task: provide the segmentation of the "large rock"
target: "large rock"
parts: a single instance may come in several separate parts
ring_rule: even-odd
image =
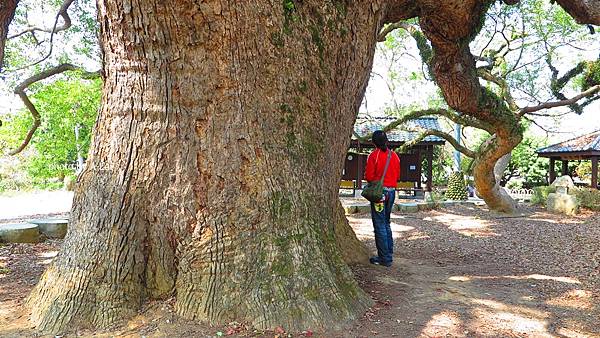
[[[575,196],[565,194],[557,193],[549,193],[547,200],[547,210],[555,212],[563,213],[567,215],[576,215],[579,211],[579,204]]]
[[[16,224],[0,224],[0,241],[10,243],[38,243],[40,240],[40,235],[37,224],[25,223],[18,223]]]
[[[567,175],[563,176],[562,176],[555,179],[550,186],[555,188],[556,192],[566,194],[567,192],[575,187],[574,183],[571,177]]]
[[[68,223],[68,219],[58,219],[43,219],[29,220],[30,223],[38,225],[39,232],[40,232],[49,238],[64,238],[66,234],[67,230]]]

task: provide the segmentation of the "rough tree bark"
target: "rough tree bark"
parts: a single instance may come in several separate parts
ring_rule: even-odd
[[[335,229],[346,222],[341,219],[337,187],[353,124],[371,69],[375,40],[384,11],[379,2],[301,1],[290,7],[280,1],[211,1],[198,4],[186,1],[130,1],[100,0],[99,8],[105,69],[103,105],[96,125],[91,155],[77,187],[69,232],[61,251],[27,300],[33,324],[42,330],[56,333],[79,324],[105,328],[135,313],[145,299],[176,296],[175,310],[181,317],[216,323],[240,320],[261,328],[281,326],[292,330],[341,325],[361,315],[370,301],[354,280],[335,243],[335,233],[354,236],[350,229]]]
[[[5,0],[0,3],[0,71],[2,70],[4,61],[4,56],[5,44],[8,34],[9,30],[9,26],[11,22],[14,17],[16,8],[18,4],[19,0]]]

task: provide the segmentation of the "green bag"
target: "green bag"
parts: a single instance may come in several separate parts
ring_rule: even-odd
[[[383,183],[389,164],[391,159],[391,155],[392,151],[391,152],[391,148],[388,153],[387,159],[381,179],[377,181],[369,182],[367,184],[363,189],[361,193],[361,196],[374,203],[381,201],[383,194]]]

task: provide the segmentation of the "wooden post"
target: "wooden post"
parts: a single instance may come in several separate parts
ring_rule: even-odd
[[[562,168],[561,173],[563,176],[568,175],[568,160],[562,160]]]
[[[592,173],[591,182],[592,188],[599,189],[600,189],[600,188],[598,185],[598,156],[595,156],[591,158],[592,164]]]
[[[555,168],[555,160],[554,158],[550,158],[549,176],[549,182],[547,183],[551,184],[554,181],[556,177]]]
[[[418,158],[419,170],[419,177],[417,180],[417,189],[422,189],[422,184],[421,180],[422,176],[421,175],[422,173],[421,162],[422,164],[420,155],[421,153],[421,148],[418,148],[416,153]]]
[[[433,191],[432,190],[432,179],[433,153],[433,147],[434,146],[431,145],[427,146],[427,160],[428,164],[427,175],[427,183],[426,190],[429,192]]]

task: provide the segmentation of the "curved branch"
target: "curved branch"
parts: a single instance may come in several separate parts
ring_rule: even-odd
[[[416,17],[419,15],[419,7],[416,0],[391,0],[386,2],[385,14],[383,18],[383,23],[392,23]]]
[[[411,112],[405,115],[390,123],[382,129],[386,132],[394,129],[400,125],[406,123],[407,121],[416,119],[422,117],[432,115],[441,115],[447,111],[444,109],[427,109],[421,110]]]
[[[69,16],[67,11],[69,7],[75,0],[65,0],[61,6],[55,18],[53,26],[50,32],[49,49],[45,56],[38,60],[32,63],[22,67],[12,70],[16,71],[31,67],[40,63],[47,59],[52,54],[53,50],[53,46],[54,34],[59,31],[68,29],[71,25],[71,20]],[[58,26],[58,22],[60,17],[62,17],[64,21],[63,25]]]
[[[415,145],[420,142],[426,137],[431,135],[440,137],[444,139],[450,143],[453,147],[464,155],[472,158],[476,156],[476,152],[462,145],[453,137],[447,133],[438,130],[430,129],[420,130],[421,132],[418,137],[411,141],[404,144],[400,147],[401,152]],[[414,129],[411,131],[419,131],[419,129]]]
[[[522,116],[529,113],[535,112],[540,110],[564,106],[572,105],[576,103],[583,98],[588,97],[600,92],[600,85],[596,85],[570,99],[563,100],[559,101],[550,102],[546,102],[536,106],[526,107],[519,112],[518,116]]]
[[[518,112],[519,108],[514,99],[510,91],[510,88],[508,84],[505,79],[499,77],[492,74],[489,70],[480,68],[477,71],[478,75],[482,78],[499,86],[501,90],[502,96],[505,101],[510,109]]]
[[[407,23],[402,21],[392,23],[385,26],[379,33],[377,37],[377,41],[379,42],[383,42],[386,40],[386,36],[393,31],[397,29],[404,29],[408,31],[409,33],[413,34],[416,29],[413,25]]]
[[[405,123],[411,120],[417,119],[421,117],[432,115],[441,115],[447,111],[443,109],[427,109],[423,110],[413,111],[395,120],[382,128],[383,132],[388,132],[394,129],[400,125]],[[360,136],[354,129],[353,134],[358,140],[362,142],[366,142],[370,141],[372,137],[372,132],[364,136]]]
[[[14,93],[20,97],[26,107],[30,112],[33,118],[33,124],[19,147],[8,153],[11,155],[15,155],[21,152],[29,143],[35,132],[41,123],[41,116],[35,106],[31,101],[24,90],[34,83],[58,74],[68,71],[83,70],[79,67],[71,64],[62,64],[60,65],[37,74],[27,79],[21,83],[14,89]],[[101,75],[100,71],[92,72],[85,72],[84,70],[83,75],[86,78],[100,77]]]

